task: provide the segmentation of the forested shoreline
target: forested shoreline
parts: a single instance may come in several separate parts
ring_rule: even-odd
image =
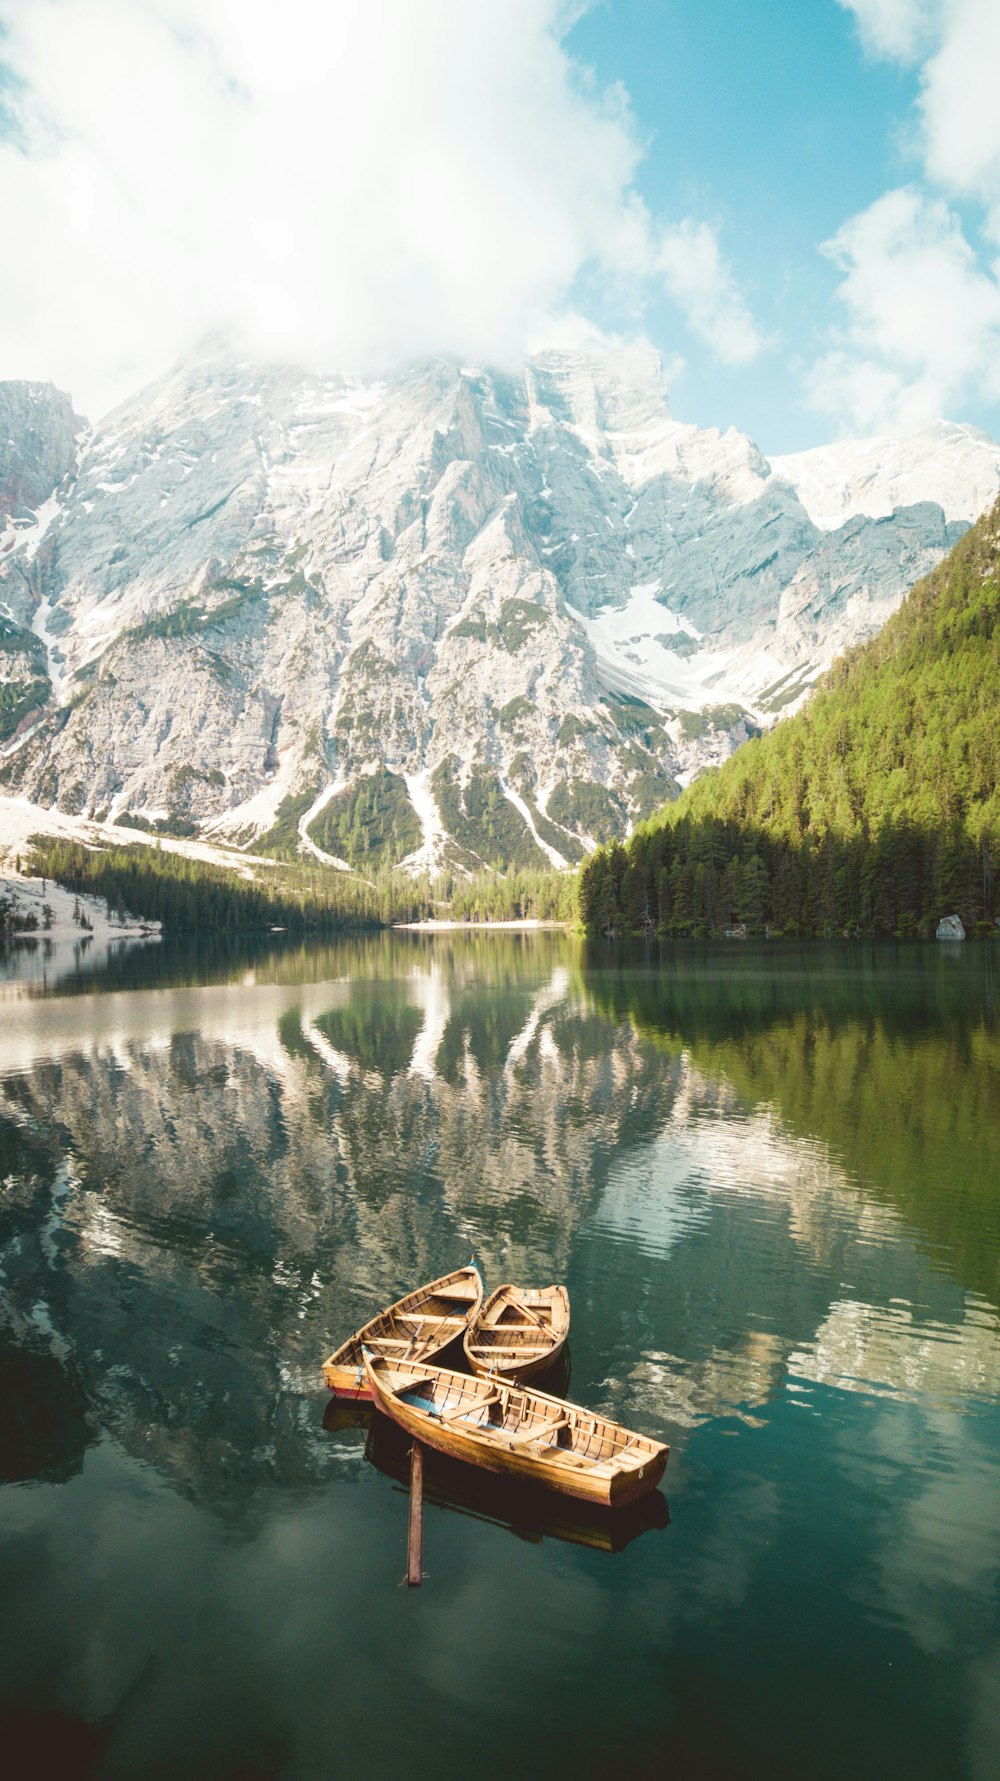
[[[485,873],[470,880],[454,876],[414,879],[397,872],[369,879],[327,867],[284,862],[269,866],[216,865],[147,845],[98,847],[35,836],[25,861],[32,875],[52,879],[73,892],[104,898],[112,914],[159,922],[170,932],[280,928],[321,932],[372,929],[438,916],[460,921],[527,919],[570,921],[574,915],[575,883],[569,876],[543,872]]]
[[[733,931],[787,936],[931,935],[943,914],[958,913],[969,933],[996,932],[1000,867],[1000,730],[995,706],[1000,685],[1000,501],[917,586],[877,636],[835,662],[804,709],[740,750],[638,829],[628,843],[600,849],[580,874],[580,918],[588,933],[652,932],[706,937]]]

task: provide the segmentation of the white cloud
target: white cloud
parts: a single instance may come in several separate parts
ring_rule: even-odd
[[[913,423],[948,412],[969,394],[1000,400],[1000,282],[979,266],[957,220],[941,199],[929,199],[913,186],[886,193],[866,211],[845,224],[825,249],[845,271],[838,293],[848,316],[841,340],[814,366],[810,379],[810,400],[845,424],[868,429]]]
[[[1000,4],[995,0],[951,0],[945,9],[939,45],[922,70],[921,119],[925,168],[930,179],[955,195],[978,199],[987,208],[987,227],[992,240],[1000,242],[1000,104],[997,97],[997,79],[1000,66]]]
[[[927,177],[951,195],[976,198],[986,206],[992,239],[1000,240],[1000,106],[997,102],[997,70],[1000,65],[1000,4],[995,0],[839,0],[855,15],[864,44],[871,52],[911,64],[920,63],[919,123],[917,141]]]
[[[709,345],[716,357],[727,365],[743,365],[758,356],[764,342],[726,264],[722,258],[717,237],[709,224],[689,219],[662,232],[657,261],[669,294],[683,312],[692,330]]]
[[[1000,268],[991,255],[1000,239],[1000,108],[996,100],[996,71],[1000,63],[1000,3],[996,0],[840,0],[856,17],[864,44],[872,52],[920,67],[913,142],[925,183],[886,193],[865,211],[849,220],[823,249],[845,270],[838,292],[848,323],[809,375],[811,401],[850,426],[883,426],[945,412],[967,399],[1000,400]],[[972,199],[983,207],[982,219],[959,220],[949,203]]]
[[[940,9],[940,0],[838,0],[844,8],[855,15],[864,45],[872,54],[886,56],[906,62],[914,60],[934,29],[936,16]]]
[[[658,231],[632,184],[643,146],[625,94],[599,90],[570,58],[560,37],[572,14],[560,0],[504,0],[504,5],[441,0],[286,0],[278,11],[271,0],[0,0],[1,50],[15,77],[16,137],[0,141],[6,256],[0,295],[0,365],[4,376],[53,376],[94,412],[160,368],[209,326],[232,325],[253,350],[356,369],[435,350],[509,360],[572,305],[573,286],[586,271],[603,272],[640,314],[644,293],[664,270]],[[738,362],[753,350],[753,325],[710,237],[684,224],[668,274],[693,325],[716,350]]]

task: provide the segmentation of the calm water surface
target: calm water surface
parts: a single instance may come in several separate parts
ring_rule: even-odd
[[[99,965],[54,959],[0,988],[0,1743],[9,1773],[104,1777],[273,1778],[499,1775],[975,1778],[1000,1775],[1000,947],[600,949],[544,935],[358,939],[313,951],[150,947]],[[567,1281],[573,1303],[570,1394],[672,1444],[663,1491],[620,1521],[489,1485],[464,1469],[429,1461],[422,1591],[402,1589],[406,1532],[405,1449],[385,1426],[330,1412],[317,1375],[322,1356],[375,1308],[473,1252],[490,1283]]]

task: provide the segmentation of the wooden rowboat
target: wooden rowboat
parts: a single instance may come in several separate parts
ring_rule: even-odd
[[[484,1303],[463,1337],[463,1346],[470,1369],[480,1377],[496,1377],[512,1382],[524,1381],[551,1368],[563,1350],[569,1330],[570,1316],[569,1294],[563,1285],[526,1290],[508,1283],[497,1288]]]
[[[417,1289],[380,1313],[339,1347],[323,1364],[323,1378],[329,1389],[339,1397],[369,1399],[371,1394],[363,1363],[363,1348],[401,1360],[431,1361],[440,1357],[462,1337],[471,1319],[476,1316],[482,1304],[483,1284],[477,1269],[471,1264]]]
[[[631,1501],[654,1488],[664,1473],[669,1447],[630,1431],[583,1408],[527,1388],[387,1357],[365,1350],[365,1368],[373,1400],[382,1411],[422,1444],[491,1471],[528,1480],[590,1502],[614,1507]]]
[[[429,1506],[503,1528],[521,1540],[539,1544],[545,1539],[555,1539],[609,1553],[619,1552],[644,1533],[663,1530],[669,1525],[669,1509],[661,1490],[653,1490],[622,1509],[587,1503],[519,1480],[502,1477],[438,1453],[425,1452],[422,1481],[424,1510]],[[408,1492],[411,1485],[411,1438],[396,1424],[369,1406],[345,1404],[330,1398],[326,1407],[354,1417],[356,1427],[366,1418],[365,1460]]]

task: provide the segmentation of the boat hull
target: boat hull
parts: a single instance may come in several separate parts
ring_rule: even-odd
[[[323,1367],[324,1382],[334,1396],[344,1400],[367,1402],[372,1403],[372,1393],[364,1373],[363,1364],[360,1369],[361,1377],[357,1377],[359,1369],[340,1366],[327,1361]]]

